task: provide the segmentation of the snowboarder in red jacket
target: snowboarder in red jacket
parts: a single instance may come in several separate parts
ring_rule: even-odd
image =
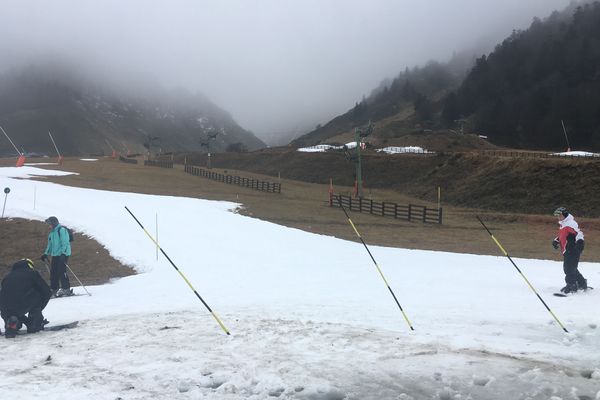
[[[569,213],[565,207],[559,207],[554,212],[554,216],[558,217],[559,229],[558,235],[553,241],[553,247],[556,249],[560,248],[564,258],[563,268],[565,275],[566,286],[561,289],[564,294],[572,293],[578,290],[588,290],[587,281],[578,270],[578,265],[581,254],[584,248],[584,236],[573,216]]]

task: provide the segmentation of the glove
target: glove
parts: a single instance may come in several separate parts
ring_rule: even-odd
[[[554,249],[558,249],[559,247],[559,241],[556,239],[555,239],[552,241],[552,245]]]
[[[48,261],[48,256],[45,254],[43,254],[40,258],[41,261],[46,262]]]

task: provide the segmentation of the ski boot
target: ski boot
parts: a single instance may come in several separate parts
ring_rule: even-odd
[[[584,279],[578,282],[577,281],[578,290],[587,291],[588,288],[587,281],[588,280]]]
[[[565,294],[567,294],[577,292],[578,288],[577,284],[575,283],[571,284],[568,284],[564,287],[560,289],[561,292]]]
[[[29,312],[27,328],[27,333],[35,333],[40,331],[44,329],[44,318],[42,314],[41,309],[37,308]]]
[[[7,321],[5,327],[5,338],[9,339],[10,338],[15,338],[22,324],[16,316],[11,316]]]
[[[55,297],[66,297],[71,296],[73,295],[73,291],[72,288],[68,289],[63,289],[61,288],[56,292]]]

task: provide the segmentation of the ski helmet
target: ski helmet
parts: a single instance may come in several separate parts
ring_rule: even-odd
[[[554,211],[553,215],[556,216],[563,215],[564,217],[568,216],[569,213],[565,207],[559,207]]]
[[[51,216],[45,220],[46,223],[51,225],[54,226],[58,225],[59,221],[58,220],[55,216]]]
[[[34,263],[30,259],[24,258],[26,259],[22,259],[13,264],[13,268],[17,268],[19,267],[26,266],[31,269],[34,269]]]

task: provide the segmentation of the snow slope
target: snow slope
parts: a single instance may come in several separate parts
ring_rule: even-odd
[[[21,336],[12,341],[1,339],[0,393],[12,398],[51,399],[198,399],[460,399],[600,399],[600,290],[561,299],[550,295],[563,284],[562,264],[552,261],[515,259],[519,266],[571,333],[565,334],[505,258],[370,246],[371,250],[416,330],[411,332],[361,244],[293,229],[235,214],[236,203],[91,190],[17,178],[59,173],[25,166],[21,168],[0,168],[0,187],[10,187],[5,215],[40,220],[55,214],[63,223],[96,239],[122,262],[133,266],[141,273],[106,285],[88,288],[94,295],[52,300],[44,314],[54,324],[80,319],[80,326],[72,330]],[[160,244],[231,332],[228,337],[164,257],[156,261],[156,248],[123,207],[128,206],[152,235],[158,213]],[[580,269],[592,285],[600,280],[600,265],[583,262]]]
[[[566,151],[568,152],[552,153],[552,155],[567,156],[588,157],[599,157],[600,155],[600,154],[582,151]]]

